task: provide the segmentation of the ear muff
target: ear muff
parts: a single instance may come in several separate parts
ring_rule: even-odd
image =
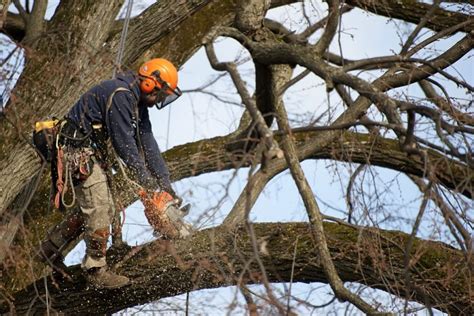
[[[140,86],[141,91],[144,93],[151,93],[156,87],[156,81],[152,78],[148,77],[144,77],[141,81]]]

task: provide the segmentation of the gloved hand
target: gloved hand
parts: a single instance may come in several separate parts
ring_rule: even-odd
[[[176,194],[176,193],[169,182],[162,181],[164,180],[159,178],[158,177],[157,181],[161,191],[165,191],[166,192],[174,198],[177,206],[178,207],[180,207],[183,201],[183,199]]]
[[[156,234],[169,239],[174,239],[182,237],[188,237],[191,233],[191,228],[189,224],[185,223],[182,219],[187,213],[188,210],[180,210],[178,204],[181,204],[182,200],[173,198],[173,196],[167,192],[163,191],[159,192],[147,192],[142,189],[139,193],[141,200],[145,207],[145,215],[148,221],[153,228]]]

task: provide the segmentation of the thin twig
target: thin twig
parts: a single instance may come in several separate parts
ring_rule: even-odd
[[[293,281],[295,264],[296,260],[297,249],[299,236],[297,236],[295,242],[295,244],[293,256],[291,271],[290,279],[290,283],[288,291],[287,310],[287,311],[286,315],[288,316],[290,312],[290,303],[291,293]]]
[[[346,190],[346,203],[348,207],[348,223],[352,223],[352,217],[354,210],[354,208],[352,202],[352,188],[358,175],[365,169],[366,165],[360,164],[351,176]]]
[[[214,36],[211,36],[205,40],[205,47],[208,58],[213,68],[219,71],[226,71],[229,73],[236,88],[252,118],[256,123],[256,127],[266,146],[266,155],[268,159],[282,156],[281,151],[278,147],[277,143],[273,140],[273,136],[272,132],[266,124],[264,119],[255,102],[250,95],[247,90],[244,82],[241,78],[234,63],[226,62],[219,62],[215,53],[212,42]]]
[[[408,50],[421,30],[426,24],[430,18],[434,15],[435,11],[439,8],[440,0],[435,0],[432,5],[430,9],[426,13],[417,25],[406,41],[401,50],[400,55],[404,55]]]
[[[20,2],[19,0],[12,0],[13,3],[15,7],[19,12],[20,15],[25,23],[26,24],[27,24],[29,17],[29,15],[23,6]]]

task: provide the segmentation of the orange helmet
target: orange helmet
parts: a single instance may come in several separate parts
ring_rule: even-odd
[[[142,79],[140,84],[140,88],[143,93],[152,93],[155,89],[168,96],[161,104],[156,106],[160,109],[177,99],[182,94],[177,85],[178,81],[178,75],[176,67],[168,60],[161,58],[156,58],[148,61],[141,65],[138,72]]]

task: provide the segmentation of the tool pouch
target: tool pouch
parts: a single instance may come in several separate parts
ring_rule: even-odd
[[[70,148],[77,148],[90,147],[91,143],[90,137],[91,133],[86,133],[74,122],[68,118],[64,118],[60,125],[58,139],[59,144],[62,146],[66,146]]]
[[[46,161],[50,162],[54,156],[54,152],[56,139],[58,131],[60,120],[56,118],[54,118],[47,120],[43,121],[39,121],[35,123],[35,129],[32,136],[33,144],[39,153]]]

